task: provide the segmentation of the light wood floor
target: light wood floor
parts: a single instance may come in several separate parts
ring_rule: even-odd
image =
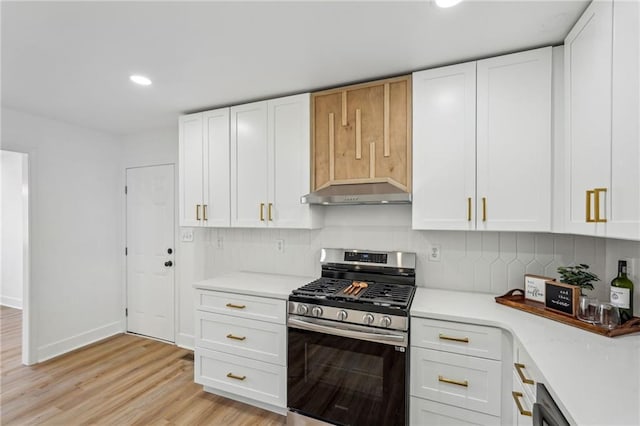
[[[205,392],[193,380],[193,353],[175,346],[131,335],[119,335],[34,366],[22,366],[21,361],[21,311],[0,306],[1,338],[0,425],[44,424],[49,425],[70,425],[93,424],[128,425],[285,425],[285,417]]]

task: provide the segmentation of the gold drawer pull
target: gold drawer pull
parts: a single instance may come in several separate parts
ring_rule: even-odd
[[[239,376],[235,375],[231,372],[226,375],[229,379],[230,378],[243,381],[244,380],[246,379],[246,376]]]
[[[204,221],[208,221],[207,213],[207,209],[208,205],[203,205],[203,219]]]
[[[239,340],[239,341],[243,341],[247,338],[245,336],[239,337],[240,336],[235,336],[232,334],[228,334],[226,337],[230,339]]]
[[[230,303],[228,303],[227,302],[226,307],[238,309],[242,309],[246,308],[246,305],[238,305]]]
[[[456,342],[469,343],[469,338],[467,337],[461,338],[457,337],[453,337],[442,334],[439,334],[439,339],[443,340],[456,341]]]
[[[520,378],[523,383],[532,385],[536,383],[533,380],[526,377],[525,376],[522,370],[527,368],[524,364],[518,363],[514,363],[514,367],[515,367]]]
[[[268,219],[269,221],[273,221],[272,211],[273,205],[272,203],[268,203]]]
[[[200,209],[201,205],[197,204],[196,207],[196,220],[200,221],[201,220],[200,213]]]
[[[469,197],[467,200],[467,213],[468,221],[471,221],[472,219],[472,199]]]
[[[532,412],[524,409],[520,400],[523,396],[524,395],[520,392],[513,391],[512,394],[514,400],[516,404],[517,408],[521,415],[526,416],[532,416]]]
[[[260,203],[260,211],[259,218],[260,216],[260,221],[264,221],[264,209],[265,205],[264,203]]]
[[[449,379],[439,375],[438,377],[438,381],[441,382],[445,383],[452,384],[464,387],[468,387],[468,381],[466,380],[462,381],[452,380],[454,379]]]
[[[601,218],[600,215],[600,193],[605,193],[607,192],[607,188],[596,188],[594,189],[595,201],[594,199],[595,207],[595,222],[603,223],[608,221],[606,218]]]
[[[586,193],[586,208],[585,206],[586,212],[586,219],[585,219],[587,223],[592,223],[597,221],[591,217],[591,209],[592,211],[591,204],[591,199],[593,194],[594,196],[595,192],[595,191],[591,190],[587,190]]]
[[[487,214],[486,209],[487,201],[486,197],[482,197],[482,221],[485,222],[486,222],[487,218]]]

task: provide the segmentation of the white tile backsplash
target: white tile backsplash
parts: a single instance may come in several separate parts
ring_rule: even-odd
[[[631,279],[640,287],[640,242],[636,242],[560,234],[499,232],[433,231],[414,231],[410,229],[410,206],[343,206],[326,208],[325,228],[317,230],[231,229],[211,229],[207,271],[212,275],[235,270],[315,276],[320,274],[319,257],[321,248],[329,247],[413,251],[417,253],[417,286],[501,294],[512,288],[522,287],[524,272],[557,277],[557,266],[581,263],[589,264],[592,271],[600,277],[593,294],[602,299],[608,299],[609,283],[615,275],[618,258],[634,259],[635,267]],[[441,246],[441,262],[427,261],[428,249],[435,244]],[[275,239],[283,239],[286,243],[284,253],[277,253]],[[636,290],[636,313],[640,310],[640,290]],[[223,237],[223,249],[217,248],[217,236]]]

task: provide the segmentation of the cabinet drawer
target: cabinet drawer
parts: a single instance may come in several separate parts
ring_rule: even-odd
[[[196,348],[195,353],[195,382],[216,389],[280,407],[286,407],[286,367],[271,364],[206,349]]]
[[[411,347],[411,395],[447,404],[496,416],[500,416],[501,380],[501,362],[497,361],[427,349]]]
[[[280,365],[286,365],[286,327],[283,325],[200,311],[196,311],[196,346]]]
[[[196,310],[205,311],[270,322],[281,324],[286,324],[286,301],[284,300],[230,293],[198,289],[196,292]]]
[[[524,390],[522,383],[516,371],[513,371],[513,390],[510,398],[512,406],[513,420],[514,425],[523,426],[531,426],[533,422],[532,414],[533,410],[533,401]]]
[[[414,397],[410,397],[410,426],[436,425],[443,426],[464,426],[469,425],[496,426],[501,424],[501,417],[492,416],[456,407]]]
[[[419,318],[411,318],[411,345],[420,347],[498,360],[501,360],[501,351],[502,331],[498,328],[438,320]]]
[[[541,374],[529,355],[522,347],[518,345],[516,357],[514,364],[514,373],[521,384],[524,391],[529,397],[531,400],[536,401],[536,383],[542,380]]]

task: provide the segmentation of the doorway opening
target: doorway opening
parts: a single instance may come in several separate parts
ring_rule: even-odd
[[[29,161],[28,154],[0,149],[1,198],[0,207],[0,233],[1,237],[0,258],[0,305],[15,309],[22,310],[22,363],[28,365],[32,363],[30,340],[29,277],[29,260],[30,256],[29,239]]]

